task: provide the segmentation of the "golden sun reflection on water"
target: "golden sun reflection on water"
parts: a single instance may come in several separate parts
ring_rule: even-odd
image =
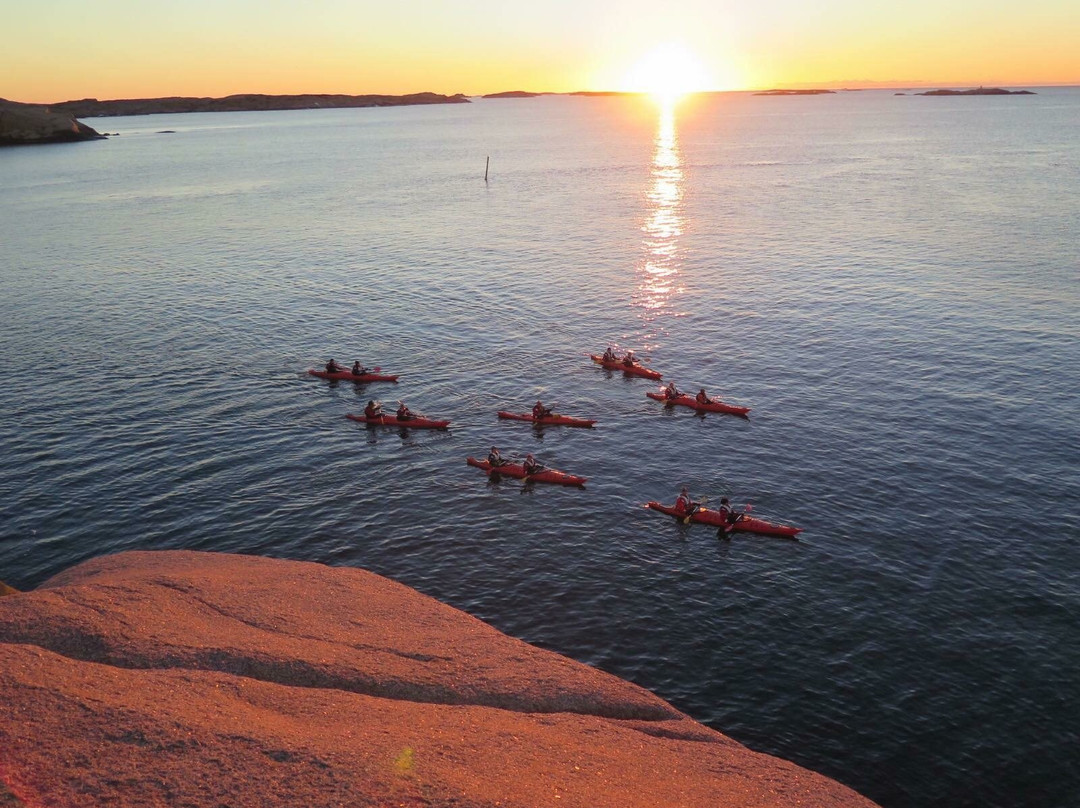
[[[658,327],[656,321],[664,315],[675,314],[671,303],[678,289],[680,259],[679,239],[683,231],[682,201],[684,180],[676,128],[676,99],[668,99],[659,106],[659,116],[651,174],[651,183],[645,195],[646,215],[643,225],[642,256],[638,268],[638,281],[633,297],[633,304],[641,309],[643,319],[652,325],[651,331]]]

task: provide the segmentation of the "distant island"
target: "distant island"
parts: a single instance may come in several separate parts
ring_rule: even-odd
[[[792,90],[774,89],[773,90],[754,92],[753,95],[760,96],[791,96],[808,95],[831,94],[835,93],[835,90],[821,89],[798,89]]]
[[[383,95],[308,94],[292,95],[240,94],[219,98],[180,97],[110,100],[85,99],[48,105],[51,110],[67,112],[78,117],[101,117],[199,112],[268,111],[331,108],[352,108],[457,103],[470,103],[464,94],[448,95],[425,92],[398,96]]]
[[[482,98],[489,99],[518,98],[531,98],[551,94],[549,93],[543,93],[523,91],[505,91],[483,95]]]
[[[980,87],[975,89],[962,90],[942,89],[917,93],[913,93],[913,95],[927,96],[960,96],[983,95],[1035,95],[1034,91],[1022,90],[1012,91],[1000,88],[988,88]]]

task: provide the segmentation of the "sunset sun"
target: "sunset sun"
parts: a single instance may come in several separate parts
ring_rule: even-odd
[[[623,82],[624,89],[633,92],[646,92],[663,99],[672,99],[688,93],[710,89],[710,77],[700,60],[685,46],[678,44],[665,44],[654,49],[640,59],[627,73]]]

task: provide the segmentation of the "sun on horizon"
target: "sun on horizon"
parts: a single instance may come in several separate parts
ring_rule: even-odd
[[[621,89],[625,91],[648,93],[663,101],[671,101],[689,93],[716,89],[714,79],[704,64],[689,48],[679,43],[666,43],[655,48],[639,59],[624,76]]]

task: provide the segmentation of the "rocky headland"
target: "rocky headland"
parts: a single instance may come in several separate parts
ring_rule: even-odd
[[[102,134],[76,120],[76,115],[66,111],[59,111],[37,105],[23,104],[0,99],[0,146],[85,141],[105,138]]]
[[[828,778],[747,748],[687,717],[650,692],[608,674],[509,637],[480,621],[391,580],[361,570],[237,555],[166,551],[125,553],[91,560],[52,578],[35,590],[0,597],[0,806],[301,806],[363,805],[456,808],[567,806],[581,808],[802,806],[873,806],[867,799]]]

